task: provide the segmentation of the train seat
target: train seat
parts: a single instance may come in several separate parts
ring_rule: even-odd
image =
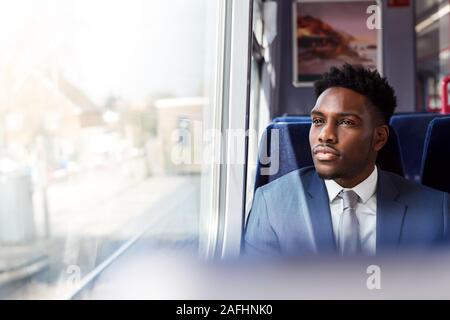
[[[431,121],[428,127],[426,134],[423,153],[424,155],[421,170],[421,182],[425,185],[446,192],[450,192],[450,148],[448,144],[448,140],[450,136],[450,117],[439,117]]]
[[[259,187],[264,185],[294,170],[314,164],[311,155],[309,140],[309,132],[311,124],[302,122],[281,122],[279,123],[271,123],[265,130],[261,139],[259,147],[255,184],[255,190]],[[277,139],[278,143],[273,140]],[[270,162],[266,161],[270,159]]]
[[[403,160],[406,178],[411,180],[420,181],[420,174],[426,130],[429,124],[432,120],[441,115],[433,113],[420,113],[418,114],[396,115],[391,118],[390,125],[394,128],[398,135],[401,153]]]

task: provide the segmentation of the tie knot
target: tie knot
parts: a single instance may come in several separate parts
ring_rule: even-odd
[[[359,197],[356,192],[355,192],[352,190],[342,190],[341,192],[342,200],[343,198],[344,209],[351,208],[351,209],[355,209]]]

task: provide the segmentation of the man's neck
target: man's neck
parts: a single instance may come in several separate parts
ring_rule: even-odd
[[[375,169],[375,165],[370,165],[372,166],[369,166],[362,172],[356,176],[351,178],[340,178],[333,180],[337,183],[342,187],[345,188],[352,188],[356,186],[362,182],[369,177],[374,170]]]

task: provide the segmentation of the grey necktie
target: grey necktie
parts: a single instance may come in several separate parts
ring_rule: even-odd
[[[357,254],[360,250],[359,225],[356,214],[356,207],[359,196],[352,190],[342,190],[340,194],[343,200],[343,213],[340,218],[338,234],[338,246],[340,254],[344,256],[348,256]]]

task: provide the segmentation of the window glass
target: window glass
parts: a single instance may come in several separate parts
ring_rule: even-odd
[[[201,139],[203,127],[215,127],[212,118],[221,110],[215,93],[220,83],[215,73],[219,65],[216,58],[220,27],[216,19],[218,5],[213,1],[103,0],[0,1],[0,298],[61,298],[127,243],[145,237],[158,248],[167,247],[197,254],[204,219],[210,223],[209,211],[200,219],[201,203],[210,201],[214,194],[200,191],[211,184],[211,168],[204,161],[209,155]]]

